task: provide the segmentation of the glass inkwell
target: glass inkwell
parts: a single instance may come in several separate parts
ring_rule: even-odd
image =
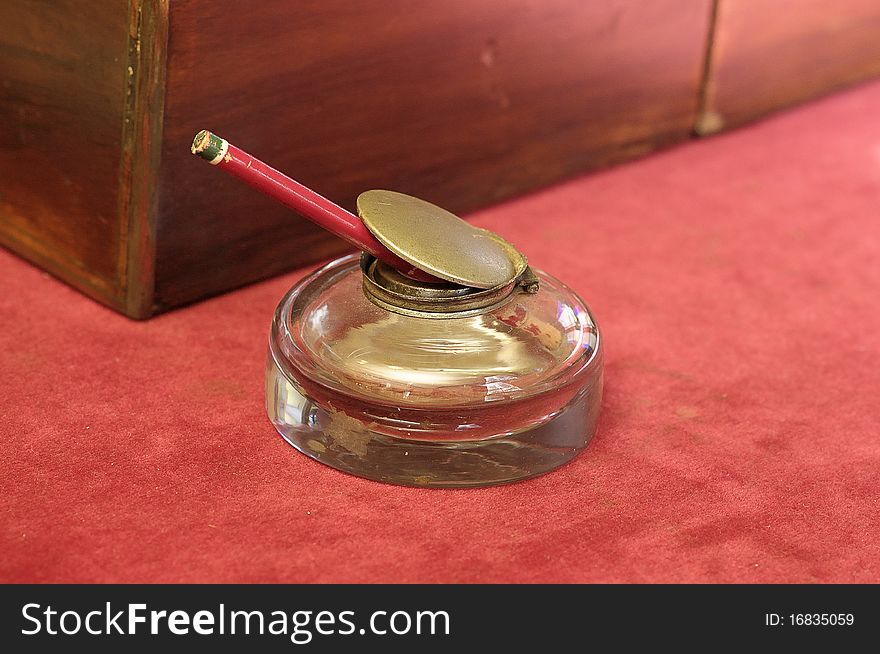
[[[435,205],[397,192],[375,190],[359,195],[356,217],[207,131],[198,133],[193,151],[354,243],[363,253],[339,258],[296,283],[280,301],[272,323],[266,369],[266,402],[269,418],[283,438],[301,452],[336,469],[377,481],[423,487],[473,487],[512,482],[548,472],[571,460],[586,447],[595,431],[602,393],[603,354],[597,325],[584,302],[559,280],[528,266],[525,257],[501,236],[473,226]]]

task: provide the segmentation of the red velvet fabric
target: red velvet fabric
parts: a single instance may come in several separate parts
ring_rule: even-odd
[[[443,491],[392,487],[344,475],[298,454],[277,435],[263,413],[263,362],[268,324],[277,300],[301,273],[288,275],[139,324],[115,314],[7,253],[0,253],[0,415],[0,580],[25,582],[880,582],[880,143],[880,83],[873,83],[724,136],[703,140],[604,173],[588,176],[479,213],[472,218],[522,246],[533,263],[568,282],[589,302],[600,322],[607,349],[606,396],[598,434],[586,452],[568,466],[536,480],[490,489]]]

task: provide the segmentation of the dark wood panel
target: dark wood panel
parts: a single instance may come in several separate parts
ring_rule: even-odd
[[[0,153],[0,241],[108,303],[119,307],[123,250],[118,217],[118,182],[128,41],[128,2],[83,3],[70,0],[37,3],[20,0],[3,0],[0,7]]]
[[[447,2],[340,0],[263,1],[246,7],[230,0],[171,3],[164,138],[157,232],[156,298],[160,308],[180,304],[321,258],[342,248],[302,220],[190,157],[188,145],[196,130],[208,127],[351,209],[360,190],[388,188],[420,196],[460,213],[687,138],[694,123],[709,20],[710,1],[632,0],[592,3],[567,0],[451,0]]]
[[[743,124],[768,113],[880,74],[880,3],[876,0],[718,0],[710,68],[705,93],[705,107],[697,126],[697,132],[708,133]]]
[[[122,163],[120,171],[120,189],[119,218],[122,224],[122,235],[126,243],[124,305],[127,315],[137,318],[148,318],[154,311],[156,216],[161,155],[168,26],[168,0],[132,0],[129,30],[132,36],[129,52],[129,66],[132,73],[132,81],[125,99],[125,115],[122,144]]]

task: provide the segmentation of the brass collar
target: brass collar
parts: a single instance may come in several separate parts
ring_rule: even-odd
[[[365,252],[361,257],[360,264],[363,274],[363,289],[366,296],[372,303],[389,311],[409,316],[438,319],[458,318],[483,314],[501,306],[516,292],[537,293],[539,288],[538,279],[527,266],[516,279],[488,289],[483,289],[448,283],[437,284],[410,279]]]

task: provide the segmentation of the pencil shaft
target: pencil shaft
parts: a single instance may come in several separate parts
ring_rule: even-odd
[[[355,247],[366,252],[410,277],[425,281],[439,281],[394,254],[378,241],[359,218],[331,201],[249,154],[229,142],[207,133],[203,139],[213,138],[220,145],[199,149],[194,143],[193,152],[209,160],[213,165],[238,178],[348,242]],[[197,144],[202,133],[195,138]]]

